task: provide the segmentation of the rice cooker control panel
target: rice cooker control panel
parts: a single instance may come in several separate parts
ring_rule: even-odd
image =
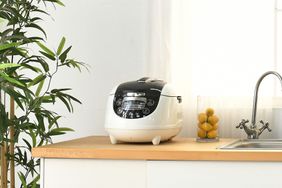
[[[142,78],[142,79],[135,81],[122,84],[116,90],[113,102],[113,109],[116,114],[117,115],[123,118],[130,119],[136,119],[145,117],[151,114],[157,107],[160,98],[161,92],[165,82],[158,80],[148,80],[148,78]]]

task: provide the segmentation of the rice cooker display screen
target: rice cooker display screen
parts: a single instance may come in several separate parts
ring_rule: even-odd
[[[143,110],[145,107],[146,102],[146,98],[138,98],[133,100],[129,100],[125,98],[125,99],[122,103],[122,109],[125,110]]]
[[[138,96],[118,95],[114,97],[113,104],[113,109],[117,115],[123,118],[130,119],[136,119],[145,117],[152,113],[156,108],[159,100],[158,96],[147,95],[146,97],[144,96]]]

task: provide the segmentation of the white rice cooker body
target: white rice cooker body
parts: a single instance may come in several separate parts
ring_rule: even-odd
[[[155,145],[157,145],[162,141],[169,140],[178,134],[182,127],[182,112],[181,97],[176,95],[171,85],[159,80],[151,80],[148,78],[142,78],[142,79],[135,81],[137,85],[140,84],[141,86],[149,85],[149,90],[145,91],[132,89],[127,88],[121,92],[123,96],[118,97],[117,92],[118,89],[121,85],[114,88],[108,99],[105,120],[105,128],[109,135],[112,144],[116,144],[118,141],[129,142],[151,142]],[[153,87],[156,85],[163,85],[160,87]],[[135,83],[131,81],[131,86]],[[158,99],[152,95],[157,95]],[[152,96],[156,100],[151,100]],[[118,103],[118,106],[114,105]]]

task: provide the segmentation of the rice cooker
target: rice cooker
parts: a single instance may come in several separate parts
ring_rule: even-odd
[[[108,98],[105,121],[105,128],[109,135],[111,143],[116,145],[119,141],[126,142],[151,142],[155,145],[157,145],[162,141],[170,140],[179,133],[182,127],[182,111],[181,104],[182,100],[181,96],[176,95],[171,85],[161,80],[153,79],[146,77],[135,81],[126,82],[119,85],[113,89]]]

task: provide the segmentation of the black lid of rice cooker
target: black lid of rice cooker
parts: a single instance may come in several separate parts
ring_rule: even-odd
[[[116,114],[122,118],[131,119],[136,119],[141,118],[147,116],[153,112],[156,108],[158,104],[162,90],[166,82],[160,80],[150,79],[149,77],[145,77],[138,80],[134,81],[127,82],[119,85],[116,90],[114,99],[113,104],[113,108]]]
[[[156,95],[158,95],[159,96],[166,82],[165,82],[161,80],[153,80],[148,77],[145,77],[135,81],[126,82],[122,84],[120,84],[116,90],[115,95],[119,95],[122,96],[132,92],[132,93],[136,92],[145,93],[145,96]]]

